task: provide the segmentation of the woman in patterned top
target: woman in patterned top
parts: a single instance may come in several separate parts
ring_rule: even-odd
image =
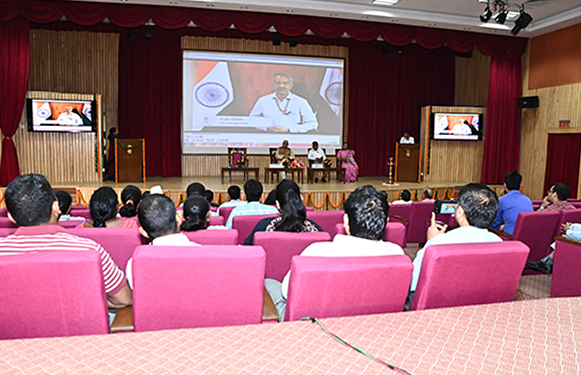
[[[303,203],[299,187],[293,180],[284,180],[278,184],[276,191],[276,196],[277,204],[282,214],[275,218],[266,218],[259,221],[251,233],[246,239],[244,245],[253,245],[254,237],[254,233],[261,231],[307,232],[323,232],[322,228],[316,223],[306,218],[306,209]]]

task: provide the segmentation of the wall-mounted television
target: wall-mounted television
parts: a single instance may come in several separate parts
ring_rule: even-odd
[[[452,113],[440,113],[436,112],[431,114],[431,139],[436,140],[474,141],[483,140],[483,129],[484,127],[482,114]]]
[[[96,132],[97,124],[95,113],[96,109],[96,101],[78,100],[34,99],[27,99],[27,109],[28,131],[35,132]]]

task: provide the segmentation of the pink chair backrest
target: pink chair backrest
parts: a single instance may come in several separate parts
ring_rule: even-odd
[[[529,251],[528,247],[520,241],[502,241],[504,242],[436,245],[427,247],[425,251],[418,282],[411,306],[411,310],[416,310],[513,301],[518,285]]]
[[[221,207],[219,211],[220,216],[224,218],[224,223],[227,223],[230,214],[235,207]]]
[[[554,261],[551,285],[550,297],[576,297],[581,296],[581,279],[579,276],[579,270],[581,266],[581,243],[570,240],[557,240],[555,252],[553,257]]]
[[[343,210],[331,210],[329,211],[307,211],[307,219],[311,220],[318,224],[323,230],[325,232],[329,233],[334,238],[336,228],[336,224],[343,223],[343,217],[345,213]]]
[[[238,244],[244,244],[245,239],[251,234],[257,223],[264,218],[271,217],[273,218],[279,215],[247,215],[245,216],[237,216],[233,217],[232,224],[232,228],[237,230],[239,234]]]
[[[314,211],[314,208],[309,206],[304,207],[306,208],[306,211]]]
[[[0,217],[0,228],[16,228],[19,226],[13,222],[7,217]]]
[[[211,212],[217,212],[218,208],[218,207],[211,206],[210,209]]]
[[[7,217],[8,213],[7,208],[4,208],[0,209],[0,217]]]
[[[413,267],[410,258],[404,255],[353,257],[321,257],[297,256],[293,257],[292,262],[288,296],[285,316],[285,320],[291,321],[298,320],[304,317],[314,317],[321,318],[384,313],[403,311],[410,285]]]
[[[573,202],[568,202],[572,205],[577,208],[581,208],[581,202],[577,201],[571,201]]]
[[[290,269],[292,256],[301,254],[303,250],[313,243],[318,242],[331,241],[331,236],[325,232],[303,233],[273,232],[256,232],[254,240],[254,245],[263,247],[267,256],[266,260],[265,277],[277,280],[281,282]]]
[[[150,240],[142,236],[138,228],[77,228],[68,230],[68,233],[81,237],[90,239],[100,244],[108,252],[115,263],[119,268],[125,271],[127,262],[133,255],[135,248],[143,244],[151,242]]]
[[[73,229],[77,227],[81,221],[82,220],[69,220],[67,221],[60,221],[59,220],[58,225],[68,229]]]
[[[223,217],[221,216],[211,216],[209,219],[208,225],[211,226],[217,225],[218,226],[223,226],[225,222]]]
[[[6,339],[103,334],[109,333],[107,306],[99,253],[94,251],[40,251],[11,255],[0,255],[0,339]]]
[[[387,222],[386,226],[383,240],[391,242],[396,244],[403,248],[407,247],[406,246],[406,229],[404,225],[400,222]],[[336,234],[346,234],[346,232],[343,224],[336,224]]]
[[[434,202],[432,201],[423,201],[421,202],[414,202],[412,205],[407,235],[407,242],[425,243],[427,240],[426,221],[431,219],[431,213],[433,212]],[[390,208],[390,214],[391,212],[391,206]]]
[[[17,227],[13,227],[15,228],[0,228],[0,237],[6,237],[9,235],[13,234],[17,229]]]
[[[518,215],[513,235],[511,239],[521,241],[529,247],[530,251],[528,260],[538,260],[548,255],[551,251],[550,245],[553,240],[553,233],[560,216],[560,212],[544,211],[539,212],[523,212]]]
[[[238,232],[235,230],[200,230],[189,232],[181,232],[186,235],[190,240],[198,244],[203,245],[238,245]]]
[[[581,209],[576,209],[574,210],[563,210],[559,212],[560,215],[557,224],[553,233],[553,237],[561,236],[561,226],[567,222],[576,223],[581,223]]]
[[[133,259],[133,275],[134,283],[133,300],[134,322],[135,331],[141,331],[250,324],[260,324],[262,319],[265,257],[264,249],[256,246],[245,247],[243,252],[239,246],[141,246],[136,249]]]
[[[239,152],[234,152],[231,154],[232,158],[232,165],[231,163],[230,167],[237,167],[238,160],[239,161],[243,159],[243,154]]]
[[[91,219],[90,210],[88,207],[85,207],[81,208],[75,208],[71,209],[70,215],[76,217],[83,217],[89,219]]]
[[[389,216],[394,215],[402,217],[409,220],[411,216],[411,211],[412,205],[410,204],[396,204],[394,205],[390,205],[389,208]]]

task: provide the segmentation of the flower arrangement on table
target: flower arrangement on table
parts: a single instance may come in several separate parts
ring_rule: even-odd
[[[331,168],[332,166],[332,161],[329,159],[325,159],[323,163],[324,168]]]
[[[298,159],[294,159],[290,164],[290,168],[299,169],[305,169],[305,166],[303,162],[302,162]]]
[[[243,159],[239,159],[238,161],[237,159],[236,166],[239,168],[245,167],[245,161]]]

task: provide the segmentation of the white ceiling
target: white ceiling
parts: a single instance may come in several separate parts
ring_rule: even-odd
[[[162,5],[167,6],[274,13],[315,16],[398,24],[458,30],[466,30],[482,33],[494,33],[500,35],[511,35],[510,31],[515,21],[507,20],[504,26],[494,22],[494,17],[487,23],[482,23],[479,19],[486,5],[478,0],[402,0],[394,6],[372,4],[370,0],[288,0],[282,1],[260,0],[100,0],[80,0],[85,1],[127,4]],[[533,21],[518,35],[524,37],[532,37],[576,24],[581,22],[581,0],[517,0],[519,4],[525,3],[525,11],[533,17]],[[510,10],[519,12],[516,4],[508,0],[513,5]]]

